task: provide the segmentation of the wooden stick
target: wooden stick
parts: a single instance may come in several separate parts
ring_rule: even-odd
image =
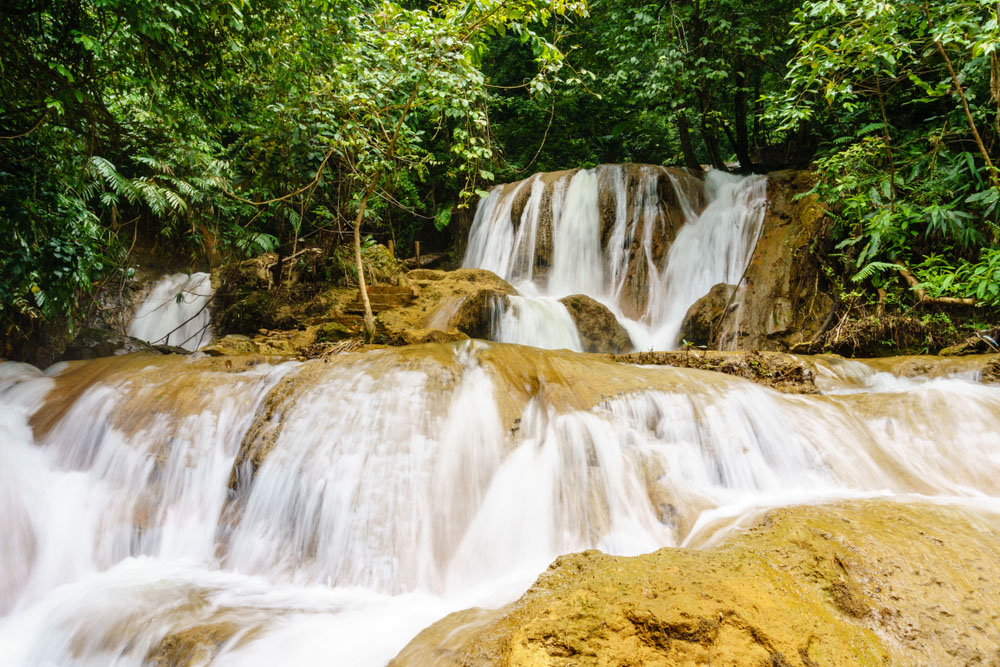
[[[902,264],[897,263],[898,271],[918,298],[918,303],[925,303],[945,305],[955,305],[972,306],[976,305],[976,300],[972,298],[941,297],[933,298],[927,297],[925,290],[918,287],[920,283],[918,279]]]

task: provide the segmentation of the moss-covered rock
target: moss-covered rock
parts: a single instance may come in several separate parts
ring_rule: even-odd
[[[354,332],[348,327],[341,323],[336,321],[332,321],[319,325],[313,341],[320,343],[328,343],[337,342],[355,336]]]
[[[263,328],[268,329],[275,326],[275,296],[267,291],[254,291],[226,308],[219,317],[219,331],[224,333],[247,334],[252,334]]]
[[[726,351],[686,349],[674,351],[640,352],[623,355],[617,355],[610,357],[621,363],[645,365],[668,366],[712,371],[743,378],[775,389],[784,393],[803,394],[818,394],[815,372],[809,363],[796,356],[785,353],[749,351]]]

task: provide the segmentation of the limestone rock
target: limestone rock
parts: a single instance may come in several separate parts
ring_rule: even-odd
[[[819,393],[816,381],[817,375],[814,364],[791,354],[776,352],[702,350],[687,349],[674,351],[637,352],[625,355],[616,355],[610,358],[621,363],[649,366],[667,366],[705,370],[743,378],[785,393],[794,394],[814,394]]]
[[[607,307],[586,295],[578,294],[565,297],[559,301],[566,307],[575,323],[585,352],[618,354],[629,350],[633,345],[626,330]]]
[[[456,330],[448,331],[444,331],[436,329],[408,329],[399,333],[398,338],[398,344],[405,345],[410,345],[430,343],[448,343],[469,339],[468,335]]]
[[[417,269],[406,274],[406,279],[414,292],[414,301],[406,307],[384,311],[378,315],[377,322],[385,332],[388,340],[406,340],[398,337],[402,332],[434,329],[444,332],[452,332],[449,339],[456,340],[460,337],[488,339],[492,331],[493,321],[506,305],[506,297],[517,292],[511,285],[492,272],[479,269],[462,269],[451,271]]]
[[[507,305],[507,295],[500,291],[491,289],[482,289],[469,294],[461,303],[452,321],[452,325],[456,330],[465,334],[470,338],[491,339],[493,332],[494,324]]]
[[[559,557],[519,601],[496,611],[471,610],[447,617],[418,635],[390,665],[567,667],[571,665],[858,666],[995,664],[1000,637],[995,610],[1000,608],[1000,574],[989,556],[1000,551],[999,517],[972,509],[885,501],[857,501],[828,506],[785,508],[769,512],[751,530],[709,550],[667,549],[636,557],[615,557],[593,551]]]
[[[624,249],[627,263],[620,305],[626,316],[639,317],[646,307],[650,288],[644,239],[649,225],[652,242],[650,258],[657,267],[662,265],[670,246],[686,219],[677,188],[681,190],[689,205],[699,213],[707,204],[701,174],[687,170],[656,165],[631,164],[601,165],[596,168],[598,183],[598,209],[601,245],[607,249],[617,221],[621,215],[632,228],[630,245]],[[544,277],[553,259],[553,233],[552,202],[553,194],[558,187],[566,187],[580,169],[540,173],[530,177],[532,183],[525,183],[527,179],[502,186],[507,193],[517,190],[517,195],[511,203],[510,222],[515,229],[519,228],[534,187],[542,188],[538,202],[538,223],[533,266],[526,266],[527,257],[520,258],[521,264],[512,268],[525,276],[529,267],[536,278]],[[618,201],[620,192],[625,194],[625,201]]]
[[[237,334],[231,334],[218,339],[208,346],[201,348],[200,352],[210,356],[246,355],[247,354],[260,354],[259,346],[248,336]]]
[[[767,209],[760,238],[745,273],[745,287],[740,296],[739,324],[728,327],[730,334],[735,334],[738,348],[781,351],[806,349],[827,323],[834,305],[830,296],[825,291],[824,278],[813,252],[815,243],[822,238],[828,221],[825,207],[816,196],[804,194],[812,187],[814,177],[810,172],[789,170],[768,174],[767,191]],[[719,341],[711,341],[708,345],[715,346]]]
[[[719,283],[711,288],[709,292],[694,303],[687,311],[680,332],[681,338],[689,343],[701,346],[716,347],[718,343],[719,331],[728,329],[726,319],[738,305],[734,298],[736,286],[723,283]]]

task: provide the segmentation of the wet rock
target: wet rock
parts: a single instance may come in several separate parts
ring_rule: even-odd
[[[615,557],[592,551],[559,557],[519,601],[497,611],[471,610],[451,615],[422,632],[390,664],[396,667],[415,665],[459,666],[680,665],[932,665],[989,664],[996,659],[997,635],[994,610],[1000,607],[1000,574],[989,559],[1000,547],[997,516],[970,509],[879,501],[856,501],[827,506],[771,510],[751,530],[709,550],[665,549],[637,557]]]
[[[607,307],[586,295],[576,294],[559,300],[566,307],[576,326],[585,352],[618,354],[630,350],[633,344],[626,330]]]
[[[151,667],[193,667],[197,665],[209,664],[220,652],[224,645],[235,637],[246,632],[236,623],[229,620],[202,624],[169,633],[158,644],[151,648],[145,663]]]
[[[646,261],[651,260],[655,266],[663,266],[667,253],[679,230],[687,221],[678,188],[695,213],[700,213],[707,204],[701,175],[688,170],[653,165],[629,164],[617,165],[617,169],[604,169],[599,171],[600,190],[598,200],[601,222],[602,246],[608,249],[612,232],[619,214],[623,211],[626,220],[635,224],[631,243],[627,249],[627,265],[620,306],[627,317],[637,318],[646,310],[651,284]],[[646,225],[651,225],[649,257],[643,243],[647,233]],[[615,193],[624,188],[627,197],[624,206],[616,200]]]
[[[491,289],[484,289],[471,293],[463,299],[452,321],[453,328],[471,338],[488,340],[492,337],[495,323],[507,306],[507,295],[500,291]]]
[[[401,345],[410,345],[430,343],[446,343],[455,342],[469,339],[468,335],[457,330],[449,331],[443,331],[436,329],[409,329],[399,333],[395,343]]]
[[[719,283],[711,288],[709,292],[697,301],[688,309],[683,322],[680,333],[682,339],[691,344],[703,346],[713,346],[718,343],[718,331],[728,329],[729,323],[726,318],[731,315],[738,305],[734,298],[736,287],[725,283]]]
[[[760,238],[745,273],[745,287],[740,296],[741,304],[737,322],[722,330],[727,345],[736,344],[739,349],[753,349],[777,351],[810,351],[811,345],[830,323],[834,302],[827,293],[819,262],[813,253],[829,222],[825,207],[816,196],[805,194],[812,186],[814,176],[809,172],[788,170],[768,174],[767,191],[767,209]],[[715,339],[704,344],[717,348],[720,341]]]
[[[107,330],[92,328],[88,328],[80,331],[70,344],[66,348],[61,356],[59,361],[86,360],[140,352],[155,353],[162,351],[146,342],[123,334]],[[172,351],[174,348],[165,348]]]
[[[610,357],[616,361],[627,364],[669,366],[712,371],[743,378],[775,389],[784,393],[799,394],[818,394],[815,372],[809,363],[798,357],[790,354],[773,352],[700,350],[686,349],[677,351],[641,352]]]
[[[633,318],[641,315],[646,306],[650,289],[646,250],[644,243],[647,233],[652,240],[648,255],[656,266],[661,266],[676,235],[686,220],[678,188],[695,212],[700,212],[707,203],[700,174],[688,170],[644,164],[598,165],[596,172],[598,183],[598,211],[602,246],[607,250],[614,229],[621,215],[632,230],[631,243],[624,249],[627,263],[620,305],[625,315]],[[553,259],[553,240],[552,198],[557,188],[565,188],[580,169],[539,173],[527,179],[502,186],[507,193],[517,191],[510,212],[510,221],[515,229],[519,228],[534,187],[541,188],[538,204],[538,222],[533,266],[526,266],[527,257],[518,258],[521,263],[513,268],[525,276],[531,268],[535,277],[544,277]],[[625,194],[625,202],[618,201],[620,192]]]
[[[314,337],[314,342],[328,343],[337,342],[354,336],[355,334],[351,329],[340,322],[332,321],[319,326]]]
[[[1000,357],[994,358],[985,364],[981,372],[981,381],[986,384],[1000,384]]]

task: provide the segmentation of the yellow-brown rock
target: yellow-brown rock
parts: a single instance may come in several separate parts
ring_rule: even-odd
[[[666,549],[634,558],[608,556],[594,551],[560,557],[519,601],[497,611],[472,610],[451,615],[418,635],[391,665],[440,665],[527,667],[696,665],[769,667],[845,665],[1000,665],[1000,571],[994,564],[1000,549],[1000,517],[983,511],[927,504],[884,501],[855,501],[817,507],[797,507],[770,511],[747,532],[706,550]]]

